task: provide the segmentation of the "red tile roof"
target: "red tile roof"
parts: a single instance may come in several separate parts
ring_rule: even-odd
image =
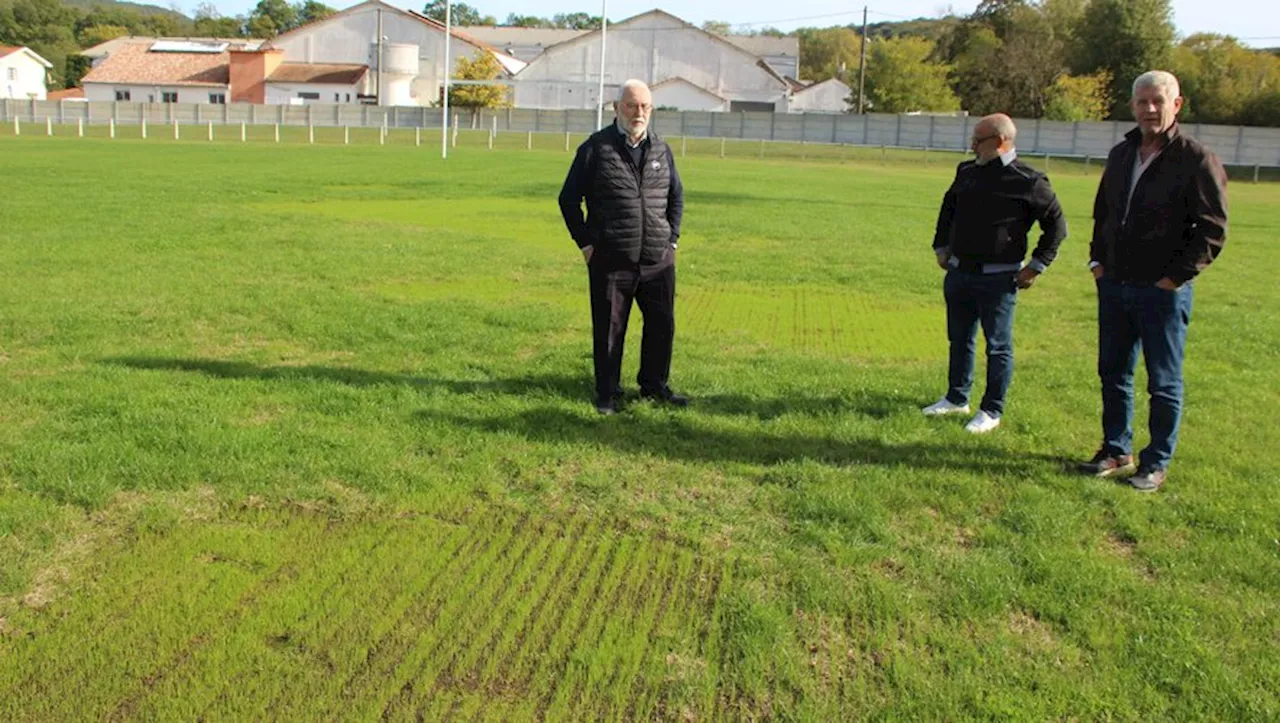
[[[206,53],[150,52],[147,45],[124,45],[108,56],[95,67],[82,79],[82,83],[108,83],[126,85],[201,86],[227,86],[230,80],[229,63],[229,53]]]
[[[363,79],[369,69],[366,65],[344,64],[327,64],[283,63],[267,78],[267,82],[280,82],[352,85]]]
[[[68,89],[48,91],[47,96],[47,100],[54,101],[68,99],[81,99],[86,96],[82,87]]]
[[[21,47],[9,46],[0,45],[0,59],[7,56],[22,49]]]

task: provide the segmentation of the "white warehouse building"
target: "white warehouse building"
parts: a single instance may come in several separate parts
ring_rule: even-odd
[[[654,88],[654,106],[686,110],[787,112],[791,86],[781,74],[761,58],[718,35],[709,33],[661,10],[652,10],[607,27],[605,35],[605,102],[612,101],[622,83],[635,77]],[[590,109],[597,105],[602,39],[601,31],[592,31],[547,48],[515,77],[514,103],[517,107]]]

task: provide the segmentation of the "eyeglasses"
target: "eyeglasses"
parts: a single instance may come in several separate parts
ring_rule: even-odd
[[[972,144],[979,145],[989,140],[1001,138],[999,134],[994,134],[981,137],[972,137]]]

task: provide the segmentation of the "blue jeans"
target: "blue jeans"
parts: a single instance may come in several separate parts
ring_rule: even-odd
[[[1013,368],[1013,325],[1017,291],[1014,281],[1015,273],[978,274],[952,269],[947,272],[944,282],[944,296],[947,308],[947,329],[950,348],[948,402],[959,405],[967,404],[974,374],[976,328],[981,324],[985,339],[987,364],[986,387],[980,408],[998,419],[1003,413],[1004,399],[1012,378]]]
[[[1134,411],[1133,380],[1138,351],[1142,349],[1148,377],[1150,443],[1139,455],[1139,466],[1162,470],[1169,466],[1176,447],[1183,403],[1183,383],[1182,370],[1187,333],[1193,304],[1193,288],[1189,282],[1175,291],[1166,291],[1155,286],[1123,283],[1105,276],[1097,281],[1099,332],[1098,373],[1101,381],[1103,450],[1113,455],[1130,454],[1133,440],[1132,419]]]

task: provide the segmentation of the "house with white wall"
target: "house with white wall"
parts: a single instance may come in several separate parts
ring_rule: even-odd
[[[848,112],[850,106],[849,99],[853,92],[849,86],[836,78],[831,78],[824,81],[808,84],[793,91],[790,108],[791,112],[810,112],[843,113]]]
[[[173,44],[158,41],[150,45],[125,44],[103,59],[82,78],[85,97],[89,102],[124,101],[158,103],[183,103],[226,104],[230,94],[229,55],[227,44],[194,45]]]
[[[22,46],[0,46],[0,99],[45,100],[47,96],[47,72],[53,67],[51,63],[30,49]]]

